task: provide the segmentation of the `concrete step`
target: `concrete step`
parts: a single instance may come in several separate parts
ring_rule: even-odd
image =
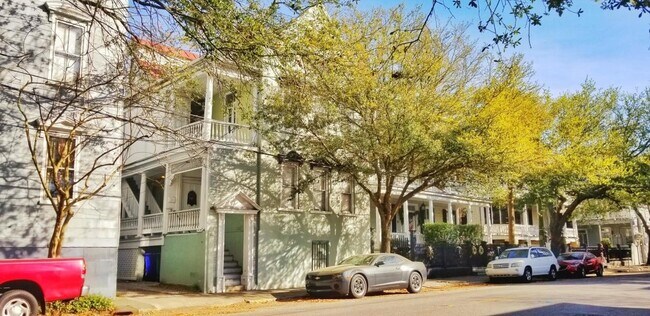
[[[241,275],[235,274],[224,274],[224,280],[225,286],[237,286],[241,285]]]
[[[240,267],[227,267],[229,268],[224,267],[224,274],[234,274],[241,275],[242,271],[242,268]]]
[[[225,291],[226,292],[240,292],[244,290],[244,286],[242,285],[235,285],[231,286],[226,286]]]
[[[228,268],[239,267],[238,263],[235,261],[226,261],[228,262],[224,262],[224,268]]]
[[[224,255],[224,262],[231,261],[235,261],[234,258],[234,256],[232,255]]]

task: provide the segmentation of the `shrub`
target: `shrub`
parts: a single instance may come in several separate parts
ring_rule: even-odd
[[[481,241],[483,237],[483,229],[482,225],[456,225],[458,232],[458,240],[460,244],[469,243],[477,243]]]
[[[458,232],[457,225],[446,223],[428,223],[423,225],[423,230],[425,238],[427,244],[432,245],[454,244],[458,243]]]
[[[73,300],[65,302],[63,301],[57,301],[49,303],[47,307],[48,314],[55,315],[66,313],[76,314],[81,313],[95,313],[112,311],[114,308],[113,301],[109,298],[100,295],[92,294],[91,295],[83,296]]]

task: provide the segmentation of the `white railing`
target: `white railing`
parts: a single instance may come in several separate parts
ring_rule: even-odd
[[[136,235],[137,233],[137,229],[138,223],[137,218],[122,218],[120,224],[120,236]]]
[[[152,214],[157,214],[162,212],[159,205],[149,188],[147,186],[146,191],[146,196],[145,198],[146,204],[149,208]]]
[[[122,183],[122,195],[121,193],[122,200],[122,207],[129,217],[133,217],[137,216],[139,207],[138,202],[136,197],[130,188],[127,183]]]
[[[143,222],[142,233],[144,234],[148,234],[162,232],[162,222],[163,216],[162,212],[157,214],[152,214],[144,215],[143,218]]]
[[[519,237],[539,237],[539,230],[538,226],[532,225],[525,225],[515,224],[515,235]],[[488,230],[488,225],[484,225],[484,231],[486,234],[491,231],[492,236],[508,236],[508,224],[492,224],[490,230]]]
[[[397,233],[393,232],[392,234],[392,238],[395,239],[401,237],[409,238],[408,239],[410,243],[410,233]],[[423,244],[425,243],[425,239],[423,234],[419,233],[415,233],[416,243],[417,244]]]
[[[211,133],[210,135],[211,139],[220,142],[227,142],[232,143],[249,145],[254,144],[254,133],[249,126],[232,123],[223,122],[217,121],[211,121]]]
[[[199,227],[200,209],[193,209],[178,211],[170,212],[168,215],[168,232],[186,231],[197,230]]]
[[[567,238],[577,238],[578,236],[578,230],[575,228],[566,228],[566,226],[563,230],[563,236]]]
[[[181,137],[185,137],[195,139],[202,139],[203,137],[203,129],[204,121],[197,121],[181,127],[177,129],[175,131],[177,135]]]

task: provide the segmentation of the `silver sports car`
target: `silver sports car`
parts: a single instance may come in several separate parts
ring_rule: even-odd
[[[427,274],[426,268],[422,262],[413,262],[399,255],[384,253],[351,256],[341,261],[338,265],[324,268],[310,272],[306,276],[306,290],[311,295],[326,293],[338,293],[342,295],[351,295],[355,298],[362,298],[369,292],[400,288],[405,288],[411,293],[416,293],[420,291],[423,281]]]

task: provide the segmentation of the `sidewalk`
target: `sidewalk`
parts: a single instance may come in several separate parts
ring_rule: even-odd
[[[139,313],[151,311],[182,308],[186,307],[221,306],[247,302],[247,303],[264,302],[303,297],[307,296],[305,289],[301,288],[279,290],[249,291],[215,294],[206,294],[195,292],[188,288],[176,286],[164,285],[152,282],[118,282],[118,291],[115,303],[118,312],[128,314],[128,312]],[[442,288],[485,283],[487,277],[481,276],[464,276],[441,279],[427,280],[424,285],[425,288]]]

